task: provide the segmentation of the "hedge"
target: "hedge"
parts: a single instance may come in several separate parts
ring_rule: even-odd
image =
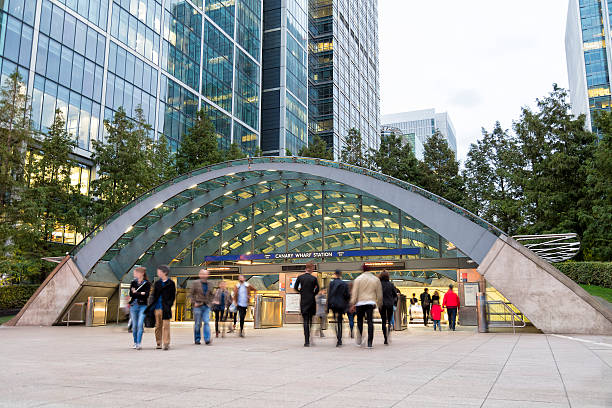
[[[612,262],[565,262],[555,264],[554,266],[577,283],[579,284],[592,285],[608,288],[612,288]]]
[[[24,306],[28,299],[32,296],[39,286],[40,285],[26,284],[21,285],[13,285],[0,287],[0,310],[11,309],[19,309]]]

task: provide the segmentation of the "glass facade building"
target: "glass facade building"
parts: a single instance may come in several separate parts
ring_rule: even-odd
[[[380,109],[378,57],[378,0],[310,0],[309,42],[309,137],[311,141],[316,135],[321,136],[334,151],[334,157],[338,158],[349,129],[356,128],[361,132],[364,149],[379,147]]]
[[[240,145],[245,152],[253,154],[259,145],[260,128],[262,8],[262,0],[9,0],[0,3],[0,70],[3,79],[16,69],[20,71],[32,100],[32,119],[35,130],[45,132],[53,120],[55,109],[61,109],[68,130],[78,142],[77,154],[83,163],[88,165],[93,141],[104,137],[103,119],[109,119],[120,106],[133,118],[138,107],[142,108],[144,116],[153,129],[152,138],[164,133],[174,151],[193,121],[199,106],[207,111],[215,125],[220,147],[228,148],[232,141]]]
[[[382,121],[381,134],[390,130],[387,129],[398,129],[406,142],[411,144],[416,157],[420,160],[423,160],[424,146],[428,138],[438,130],[447,141],[450,148],[457,154],[457,146],[455,129],[448,113],[436,113],[434,108],[422,110],[394,114],[382,115]]]
[[[612,61],[612,54],[609,48],[610,40],[610,29],[612,14],[612,1],[602,0],[569,0],[565,42],[571,105],[573,114],[577,116],[583,113],[586,117],[586,124],[588,128],[592,128],[592,113],[598,110],[610,110],[611,93],[610,88],[610,68]]]

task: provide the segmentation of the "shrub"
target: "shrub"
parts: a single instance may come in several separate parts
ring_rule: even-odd
[[[577,283],[579,284],[592,285],[608,288],[612,288],[612,262],[565,262],[555,264],[554,266]]]
[[[40,285],[11,285],[0,287],[0,310],[11,309],[19,309],[24,306],[28,299],[32,296],[39,286]]]

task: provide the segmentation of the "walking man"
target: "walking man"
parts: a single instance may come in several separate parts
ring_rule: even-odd
[[[300,307],[303,320],[303,325],[305,341],[304,347],[310,347],[310,334],[313,316],[316,311],[316,303],[315,298],[319,290],[319,286],[317,278],[312,274],[314,271],[314,266],[312,263],[308,263],[304,274],[300,275],[296,280],[293,288],[301,294]]]
[[[383,299],[381,281],[370,272],[366,270],[364,265],[364,271],[354,282],[352,290],[350,303],[357,313],[357,326],[356,345],[361,347],[362,343],[363,326],[364,316],[368,321],[368,335],[367,348],[372,348],[374,332],[373,317],[373,312],[376,307],[381,308]]]
[[[210,315],[210,309],[213,299],[212,285],[208,283],[209,271],[205,269],[201,269],[199,272],[199,279],[192,282],[190,296],[192,305],[194,320],[194,343],[198,345],[201,344],[201,327],[203,322],[204,328],[204,340],[207,345],[211,345],[211,334],[209,325]]]
[[[176,295],[176,287],[173,281],[169,277],[170,270],[168,266],[164,265],[160,265],[157,269],[157,276],[159,279],[154,283],[153,299],[151,304],[148,308],[153,307],[155,319],[155,327],[156,349],[162,349],[162,343],[164,350],[169,350],[170,344],[170,321],[172,317],[172,307],[174,303]]]
[[[453,290],[453,285],[450,283],[448,292],[445,293],[443,300],[443,307],[447,308],[449,323],[449,329],[455,332],[457,312],[460,306],[460,300],[457,294]]]
[[[347,283],[342,280],[342,273],[340,270],[336,270],[334,279],[330,283],[328,291],[328,307],[333,313],[334,319],[336,322],[336,328],[337,342],[336,347],[342,346],[343,313],[346,313],[350,299],[350,295]]]
[[[428,327],[428,322],[430,314],[430,310],[432,302],[432,300],[431,296],[428,292],[428,288],[425,288],[423,293],[421,293],[420,298],[421,304],[423,311],[423,317],[424,325]]]
[[[244,323],[251,293],[257,293],[254,287],[246,282],[244,275],[239,275],[239,282],[234,289],[234,294],[233,298],[237,306],[240,322],[240,337],[244,337]]]

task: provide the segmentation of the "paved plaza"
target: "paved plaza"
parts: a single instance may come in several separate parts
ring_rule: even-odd
[[[592,336],[569,337],[531,333],[477,334],[473,329],[438,333],[417,326],[394,334],[392,345],[383,346],[378,324],[374,350],[358,348],[347,338],[344,347],[335,349],[331,330],[311,348],[303,348],[299,326],[262,330],[249,329],[245,339],[232,336],[216,339],[211,346],[193,346],[191,327],[173,326],[171,351],[154,350],[153,333],[148,329],[144,336],[144,350],[138,351],[129,348],[131,336],[118,326],[90,328],[80,327],[0,327],[1,371],[0,406],[5,407],[281,407],[419,407],[612,407],[612,337]]]

